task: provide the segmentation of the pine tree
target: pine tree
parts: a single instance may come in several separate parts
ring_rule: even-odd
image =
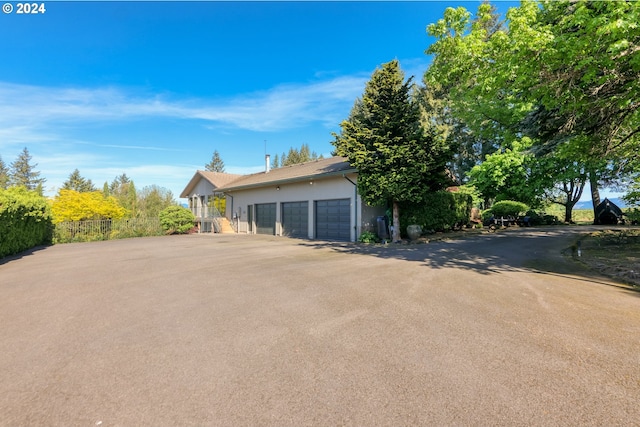
[[[30,190],[42,189],[42,184],[47,180],[40,177],[40,172],[33,170],[38,164],[30,164],[32,157],[29,153],[28,149],[25,147],[16,160],[10,165],[9,180],[9,186],[22,186]]]
[[[211,161],[207,164],[206,163],[205,168],[207,171],[216,172],[225,172],[225,166],[223,161],[220,156],[219,152],[216,150],[214,150]]]
[[[95,187],[90,179],[86,179],[80,175],[80,171],[76,168],[69,176],[69,178],[63,184],[62,189],[70,190],[74,190],[80,192],[89,192],[96,191]]]
[[[349,118],[341,123],[341,134],[334,134],[336,154],[345,156],[358,171],[358,189],[364,201],[372,205],[391,203],[393,210],[393,240],[397,242],[400,238],[399,211],[401,202],[418,203],[431,191],[442,189],[446,183],[445,168],[448,153],[431,127],[425,128],[421,123],[421,113],[419,104],[412,96],[412,78],[405,82],[398,61],[394,60],[376,70],[367,84],[362,99],[356,101]]]

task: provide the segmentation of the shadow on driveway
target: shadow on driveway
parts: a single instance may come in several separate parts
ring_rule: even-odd
[[[571,258],[571,248],[580,236],[592,231],[592,227],[555,227],[553,228],[515,228],[493,233],[486,233],[460,237],[456,239],[414,244],[364,244],[356,243],[307,241],[300,245],[318,249],[325,248],[341,253],[416,262],[433,269],[442,269],[449,268],[466,270],[485,275],[527,271],[537,273],[553,275],[567,278],[576,277],[594,283],[622,288],[640,296],[638,289],[611,280]]]

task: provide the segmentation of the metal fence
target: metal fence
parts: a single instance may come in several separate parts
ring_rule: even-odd
[[[133,218],[131,219],[75,221],[62,222],[55,225],[54,236],[54,243],[85,242],[117,239],[135,237],[156,236],[165,234],[160,223],[159,218]]]

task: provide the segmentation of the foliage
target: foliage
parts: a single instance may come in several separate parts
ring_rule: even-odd
[[[376,69],[366,87],[362,98],[356,101],[348,119],[341,123],[341,134],[334,134],[334,143],[336,154],[347,157],[349,161],[358,171],[358,189],[364,201],[372,205],[383,205],[391,202],[393,208],[394,242],[400,238],[399,203],[403,202],[420,203],[427,193],[444,187],[446,180],[444,172],[448,154],[432,127],[423,127],[420,105],[412,95],[411,78],[406,83],[398,61],[394,60]]]
[[[52,226],[50,208],[45,198],[34,191],[30,191],[21,186],[6,190],[0,188],[0,258],[9,255],[15,254],[38,245],[49,244],[52,238]]]
[[[365,231],[363,232],[362,232],[359,238],[359,242],[364,243],[378,243],[380,240],[376,234],[370,231]]]
[[[272,167],[275,168],[298,164],[323,158],[323,156],[311,151],[308,144],[302,144],[301,148],[299,149],[292,147],[289,149],[288,153],[282,153],[282,157],[279,159],[277,155],[273,158]]]
[[[225,215],[226,211],[226,197],[224,196],[215,195],[213,198],[209,198],[208,205],[209,203],[209,207],[213,207],[216,208],[219,213],[223,216]]]
[[[414,224],[420,225],[423,230],[440,231],[446,231],[469,223],[472,204],[472,196],[462,193],[453,193],[445,191],[438,191],[426,195],[421,203],[417,204],[403,204],[400,219],[401,227],[404,231],[407,225]]]
[[[69,178],[63,184],[62,189],[69,190],[74,190],[80,192],[88,192],[97,191],[91,180],[85,178],[81,176],[79,170],[76,168],[69,176]]]
[[[54,243],[86,242],[138,237],[155,236],[165,235],[164,231],[160,224],[159,218],[141,218],[110,220],[100,220],[78,221],[60,222],[55,225],[54,236]]]
[[[614,182],[624,175],[638,171],[640,165],[632,160],[640,147],[640,71],[640,2],[597,2],[582,0],[544,0],[540,3],[527,0],[507,12],[508,27],[496,26],[490,5],[484,3],[478,7],[475,19],[463,8],[448,8],[442,19],[428,27],[428,32],[437,39],[427,52],[436,56],[425,76],[427,86],[445,89],[445,106],[442,110],[451,115],[449,123],[459,123],[459,128],[475,139],[477,147],[487,140],[496,142],[502,152],[512,147],[513,141],[525,135],[532,137],[533,169],[537,166],[541,155],[550,154],[542,163],[552,160],[555,180],[541,181],[537,191],[550,189],[560,196],[568,214],[587,176],[591,184],[595,204],[599,199],[598,186]],[[564,146],[581,155],[558,156],[558,149]]]
[[[469,173],[470,179],[469,183],[474,186],[483,197],[487,206],[496,200],[516,199],[532,204],[536,203],[540,190],[532,178],[531,170],[534,160],[532,155],[526,151],[526,145],[515,143],[513,149],[508,149],[488,155],[483,163],[473,167]]]
[[[142,218],[157,218],[160,212],[164,209],[172,205],[176,204],[172,192],[165,188],[155,185],[145,186],[137,195],[138,199],[137,204],[137,217]]]
[[[126,209],[127,215],[129,217],[134,217],[138,216],[138,208],[137,203],[138,201],[136,189],[133,181],[124,173],[121,175],[116,177],[109,186],[107,195],[114,197],[118,201],[119,205]]]
[[[170,235],[175,233],[180,234],[186,233],[193,228],[195,218],[192,212],[188,209],[181,206],[177,206],[170,206],[161,211],[159,215],[161,225]]]
[[[510,217],[508,216],[516,217],[521,216],[529,210],[529,206],[521,202],[510,200],[504,200],[494,204],[490,209],[495,217]]]
[[[11,163],[9,175],[9,186],[24,187],[29,190],[37,190],[42,195],[42,186],[46,179],[40,177],[40,172],[33,170],[38,164],[31,164],[32,157],[26,146],[13,163]]]
[[[205,166],[205,170],[213,172],[218,172],[222,173],[225,172],[225,166],[223,161],[220,156],[219,152],[216,150],[214,150],[211,161],[207,164]]]
[[[55,223],[66,221],[77,221],[103,219],[118,219],[126,216],[126,210],[120,206],[116,199],[111,196],[105,197],[100,191],[86,192],[80,192],[73,190],[60,190],[52,202],[52,210]]]
[[[5,189],[8,187],[9,179],[9,170],[8,168],[2,159],[1,155],[0,158],[0,189]]]

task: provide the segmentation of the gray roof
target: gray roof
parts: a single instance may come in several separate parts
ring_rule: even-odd
[[[244,176],[232,181],[220,188],[220,191],[230,191],[253,188],[282,183],[302,181],[310,179],[320,179],[331,176],[356,172],[355,168],[351,167],[347,159],[343,157],[333,157],[272,169],[268,172],[262,172]]]

